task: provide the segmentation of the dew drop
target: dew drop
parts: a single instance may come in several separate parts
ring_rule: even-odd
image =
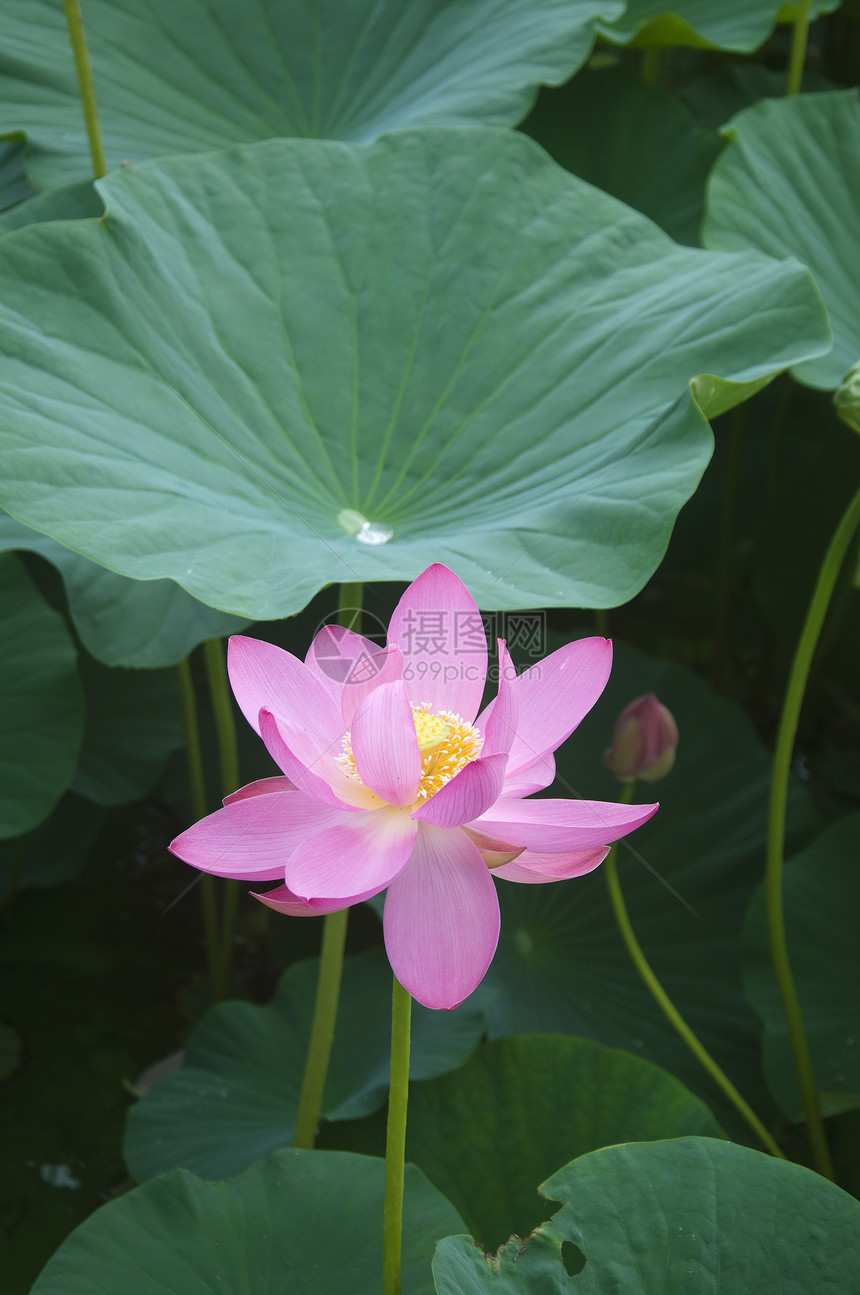
[[[377,546],[387,542],[393,537],[393,528],[385,523],[368,521],[360,512],[350,509],[343,509],[337,516],[338,524],[359,542],[368,545]]]
[[[365,522],[354,537],[361,543],[374,546],[386,543],[393,537],[393,528],[387,524],[379,523]]]

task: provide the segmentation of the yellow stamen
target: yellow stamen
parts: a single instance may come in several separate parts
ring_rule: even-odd
[[[483,737],[476,728],[451,711],[433,712],[427,704],[412,707],[412,714],[422,760],[422,773],[416,803],[430,798],[469,762],[480,754],[483,744]],[[356,767],[351,744],[351,734],[347,731],[342,740],[343,752],[336,760],[349,777],[362,781]]]

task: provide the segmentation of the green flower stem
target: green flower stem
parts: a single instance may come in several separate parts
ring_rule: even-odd
[[[361,613],[363,593],[363,586],[361,582],[343,583],[340,588],[338,619],[340,625],[356,632],[361,632]]]
[[[72,46],[94,173],[96,179],[105,175],[107,170],[97,109],[93,78],[80,7],[79,0],[62,0]]]
[[[180,693],[181,712],[192,810],[195,821],[205,817],[207,809],[203,766],[194,689],[189,660],[187,657],[176,666]],[[203,921],[211,995],[214,1001],[218,1001],[218,974],[217,970],[219,946],[217,904],[214,878],[205,872],[200,874],[200,881]]]
[[[235,791],[239,784],[239,766],[235,722],[223,643],[219,637],[205,641],[203,648],[210,693],[216,725],[221,776],[222,796]],[[218,1000],[226,996],[232,973],[232,960],[239,889],[239,883],[234,880],[223,881],[221,889],[222,903],[218,943],[217,972]]]
[[[314,1011],[314,1015],[293,1139],[293,1146],[308,1149],[313,1148],[318,1127],[335,1028],[342,973],[344,950],[347,930],[348,908],[326,915],[324,922],[320,966]]]
[[[411,997],[394,976],[393,983],[390,1082],[386,1150],[386,1169],[383,1223],[383,1295],[401,1295],[402,1222],[404,1189],[406,1135],[410,1057]]]
[[[642,50],[641,61],[641,76],[645,82],[652,85],[657,84],[661,66],[661,46],[655,45],[646,47]]]
[[[809,25],[810,0],[797,0],[797,15],[794,22],[791,51],[785,93],[787,97],[800,92],[806,55]]]
[[[766,902],[771,954],[788,1027],[792,1050],[801,1090],[809,1136],[817,1168],[822,1175],[834,1180],[834,1171],[822,1119],[802,1017],[790,966],[784,920],[782,884],[786,811],[790,766],[803,698],[814,654],[841,565],[860,522],[860,493],[858,489],[838,526],[823,561],[792,664],[776,742],[770,803],[766,871]]]
[[[710,1076],[726,1095],[771,1154],[779,1158],[788,1159],[770,1133],[688,1025],[669,998],[646,959],[633,931],[622,894],[617,868],[616,855],[617,847],[613,844],[604,866],[611,902],[623,940],[642,979],[668,1020]],[[621,798],[623,804],[632,801],[634,783],[625,786]]]
[[[320,1117],[338,1008],[348,917],[348,909],[326,915],[324,922],[319,975],[311,1034],[300,1096],[293,1141],[293,1146],[308,1149],[313,1148]],[[360,629],[363,587],[361,583],[343,583],[339,589],[338,623],[347,628]]]
[[[714,687],[721,691],[725,685],[728,661],[730,613],[737,503],[747,415],[747,406],[743,404],[734,411],[730,433],[720,521],[715,628],[715,640],[712,675]]]

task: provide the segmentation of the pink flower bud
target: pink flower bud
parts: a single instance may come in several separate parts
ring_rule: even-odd
[[[621,782],[630,782],[636,779],[652,782],[662,778],[672,769],[679,737],[677,725],[670,711],[651,693],[633,701],[623,710],[615,724],[612,745],[604,754],[605,763]]]

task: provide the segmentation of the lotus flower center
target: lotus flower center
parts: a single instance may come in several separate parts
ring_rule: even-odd
[[[422,774],[416,802],[427,800],[438,791],[468,763],[480,754],[484,739],[478,730],[455,713],[447,711],[433,712],[428,704],[412,705],[412,714],[422,760]],[[351,734],[347,732],[342,739],[343,751],[336,761],[347,774],[361,782],[356,766],[351,744]]]

